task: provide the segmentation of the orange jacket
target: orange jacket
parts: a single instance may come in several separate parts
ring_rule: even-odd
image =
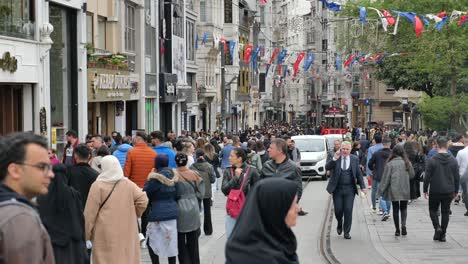
[[[126,160],[124,168],[124,175],[127,177],[141,188],[143,188],[149,174],[154,166],[155,159],[157,155],[155,151],[144,143],[138,143],[134,148],[128,151]]]

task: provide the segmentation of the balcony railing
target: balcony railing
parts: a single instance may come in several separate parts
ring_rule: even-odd
[[[26,39],[33,40],[35,37],[35,23],[28,20],[17,19],[13,20],[8,16],[6,17],[0,17],[0,35],[13,37]]]

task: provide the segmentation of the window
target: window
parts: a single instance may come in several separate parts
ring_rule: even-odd
[[[195,61],[195,43],[196,39],[195,34],[195,24],[192,22],[187,20],[186,25],[187,34],[186,38],[187,44],[186,42],[187,48],[186,47],[187,56],[187,60],[194,61]]]
[[[177,36],[181,38],[184,38],[184,10],[183,1],[179,0],[177,5],[174,6],[173,17],[172,16],[173,22],[173,35]]]
[[[87,39],[87,43],[90,43],[94,48],[94,32],[93,25],[94,27],[93,18],[93,14],[91,13],[87,13],[86,16],[86,21]]]
[[[96,47],[100,49],[106,49],[106,18],[104,17],[98,17],[98,25],[97,40]]]
[[[136,29],[135,14],[136,10],[135,6],[127,2],[126,4],[125,11],[125,50],[135,52]]]
[[[200,21],[203,22],[207,22],[206,11],[206,3],[205,1],[201,1],[200,4]]]
[[[35,8],[34,6],[35,0],[0,0],[0,35],[3,35],[21,38],[34,39],[34,34]]]
[[[322,42],[322,51],[327,51],[328,49],[328,41],[327,39],[323,39]]]
[[[260,6],[260,21],[261,25],[265,25],[265,8],[264,6]]]
[[[224,0],[224,23],[230,23],[234,22],[232,20],[232,0]]]

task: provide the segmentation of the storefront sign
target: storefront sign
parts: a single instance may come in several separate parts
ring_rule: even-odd
[[[138,92],[138,81],[133,77],[129,75],[129,72],[125,71],[114,70],[104,69],[97,69],[89,70],[88,68],[88,101],[91,102],[116,101],[125,100],[129,100],[131,95]]]
[[[10,54],[10,52],[5,52],[0,60],[0,68],[4,71],[8,71],[11,73],[17,72],[16,71],[18,67],[17,59],[13,56],[13,58]]]

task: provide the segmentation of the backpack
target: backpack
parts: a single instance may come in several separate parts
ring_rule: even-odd
[[[245,201],[245,195],[243,191],[243,189],[245,182],[249,175],[250,169],[251,167],[249,166],[244,174],[244,175],[240,189],[231,189],[227,198],[226,209],[228,215],[234,218],[238,218],[239,215]],[[231,166],[231,174],[235,177],[234,171]]]

